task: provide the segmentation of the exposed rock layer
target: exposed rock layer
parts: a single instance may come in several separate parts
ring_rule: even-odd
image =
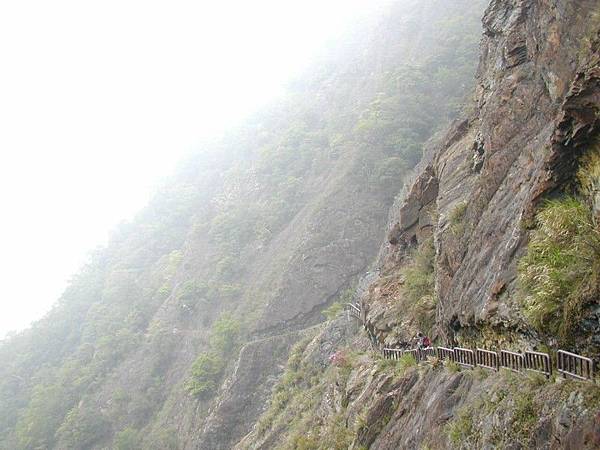
[[[526,221],[531,219],[539,202],[557,190],[569,191],[580,155],[592,145],[598,133],[599,86],[597,24],[589,19],[599,6],[597,1],[535,1],[492,1],[485,14],[481,61],[478,73],[475,112],[451,131],[439,147],[431,161],[419,175],[400,209],[399,217],[389,236],[390,246],[384,254],[382,266],[418,242],[434,228],[436,247],[436,291],[439,302],[438,318],[442,335],[451,340],[462,327],[485,325],[524,329],[515,295],[516,264],[527,242]],[[432,210],[438,215],[431,220]],[[458,227],[450,222],[461,221]]]

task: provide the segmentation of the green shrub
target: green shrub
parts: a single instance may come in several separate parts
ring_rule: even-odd
[[[421,243],[417,250],[412,254],[412,262],[405,268],[403,272],[405,279],[404,286],[405,294],[412,303],[416,303],[424,297],[429,297],[433,296],[434,282],[434,263],[435,251],[433,243],[433,238],[429,238]]]
[[[579,168],[577,174],[577,179],[582,196],[587,200],[587,204],[591,207],[593,213],[597,218],[600,214],[600,140],[594,144],[593,148],[586,153],[579,161]]]
[[[398,370],[404,372],[409,368],[417,365],[417,362],[413,355],[408,353],[403,355],[402,356],[397,362]]]
[[[188,280],[179,286],[177,293],[177,298],[181,304],[186,304],[190,306],[194,305],[198,300],[200,298],[206,295],[207,291],[207,285],[204,283],[192,280]]]
[[[421,243],[417,250],[413,253],[411,263],[406,266],[403,270],[404,280],[404,295],[414,313],[419,329],[425,332],[430,331],[434,324],[435,320],[435,313],[437,302],[435,295],[435,277],[434,266],[435,250],[432,237]]]
[[[516,390],[513,395],[515,395],[514,404],[514,408],[512,418],[511,430],[520,442],[522,444],[527,448],[529,447],[529,441],[534,427],[538,418],[538,411],[533,400],[533,394],[528,390]]]
[[[172,428],[159,428],[153,430],[151,434],[146,438],[143,448],[145,450],[177,450],[181,448],[176,430]]]
[[[210,344],[214,350],[224,355],[227,355],[233,352],[237,344],[241,327],[239,321],[235,319],[230,315],[226,314],[215,321],[212,327],[210,339]]]
[[[596,149],[589,152],[580,159],[580,167],[577,173],[577,180],[581,190],[584,195],[594,195],[600,188],[600,145],[596,143]]]
[[[476,367],[472,372],[472,373],[476,379],[481,381],[485,379],[489,376],[489,372],[485,369],[480,367]]]
[[[336,318],[343,310],[344,308],[341,302],[335,302],[327,308],[326,309],[322,311],[322,313],[327,319],[328,320],[332,320]]]
[[[291,444],[293,449],[298,450],[316,450],[320,448],[320,441],[317,436],[302,434],[298,434],[293,437]]]
[[[20,448],[30,449],[37,448],[52,448],[56,442],[54,440],[56,431],[64,420],[64,408],[73,406],[72,396],[66,386],[52,383],[54,384],[39,384],[34,387],[32,393],[32,397],[26,409],[22,411],[16,425],[16,432]]]
[[[467,210],[467,202],[461,202],[456,205],[449,215],[450,228],[453,233],[458,236],[462,236],[464,233],[466,228],[465,217]]]
[[[564,341],[568,339],[578,322],[586,304],[597,295],[600,271],[600,231],[594,223],[590,209],[577,199],[570,197],[548,201],[537,215],[536,220],[537,227],[533,232],[525,255],[519,263],[518,269],[522,303],[524,314],[530,323],[540,331],[556,334]]]
[[[415,367],[417,364],[417,362],[413,355],[407,353],[401,356],[398,360],[386,359],[382,358],[377,361],[377,365],[380,370],[387,371],[393,371],[396,376],[403,376],[410,367]]]
[[[220,378],[225,365],[225,362],[222,356],[213,352],[204,352],[196,359],[192,366],[192,378],[186,383],[186,388],[191,395],[198,397],[207,396],[215,391],[217,386],[217,382]]]
[[[130,428],[126,428],[118,433],[115,437],[114,442],[114,446],[115,450],[137,450],[139,447],[139,434],[137,430]]]
[[[446,431],[451,443],[455,446],[458,446],[468,440],[473,433],[474,429],[473,422],[473,414],[471,410],[467,409],[461,409],[453,420],[446,425]]]
[[[456,373],[460,371],[460,367],[461,368],[459,364],[453,361],[449,361],[448,359],[445,364],[446,369],[452,373]]]
[[[354,438],[355,434],[353,429],[347,427],[345,417],[343,413],[339,413],[328,421],[328,426],[322,436],[322,441],[321,448],[340,450],[345,450],[349,448]]]
[[[274,387],[269,408],[263,413],[258,422],[257,432],[259,436],[264,435],[273,425],[277,419],[281,419],[283,413],[286,408],[297,408],[302,401],[303,397],[312,397],[309,388],[311,384],[310,379],[310,368],[305,365],[302,361],[304,351],[312,339],[312,336],[307,336],[299,342],[295,344],[290,353],[285,372],[279,381]],[[296,445],[291,448],[299,448]],[[317,382],[322,381],[318,378]]]
[[[92,448],[96,442],[100,441],[105,436],[109,433],[110,425],[107,419],[101,413],[91,409],[82,407],[74,407],[66,416],[56,434],[59,441],[58,446],[62,448]]]

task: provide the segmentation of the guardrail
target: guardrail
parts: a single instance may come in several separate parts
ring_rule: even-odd
[[[430,357],[434,357],[436,356],[436,352],[435,348],[431,347],[427,347],[419,350],[419,354],[420,360],[425,360]]]
[[[398,360],[402,357],[403,353],[403,349],[388,348],[384,348],[383,351],[384,358],[394,360]]]
[[[408,354],[412,355],[415,360],[415,361],[420,362],[420,357],[419,350],[417,349],[409,349],[411,350],[406,350],[405,349],[404,354]]]
[[[460,365],[464,367],[474,368],[476,366],[475,357],[473,350],[465,348],[457,347],[455,349],[454,347],[455,362]]]
[[[594,376],[594,364],[592,359],[575,354],[567,351],[559,350],[557,353],[557,371],[566,377],[568,376],[582,380],[593,380]]]
[[[543,353],[531,351],[524,351],[524,365],[527,370],[533,371],[544,374],[548,379],[552,374],[552,363],[550,357],[547,353]]]
[[[387,347],[382,350],[384,358],[389,359],[395,360],[399,360],[403,355],[408,354],[412,355],[414,359],[418,362],[426,360],[429,357],[436,357],[436,350],[432,347],[421,349],[407,349],[387,348]]]
[[[447,359],[451,361],[454,361],[455,357],[453,349],[444,347],[437,347],[436,350],[437,356],[440,360],[444,360]]]
[[[479,348],[474,351],[470,349],[458,347],[454,348],[442,347],[431,347],[424,349],[415,349],[407,350],[383,348],[383,358],[397,360],[406,354],[411,354],[418,363],[436,355],[438,359],[452,361],[464,367],[472,368],[479,367],[497,371],[502,367],[517,373],[526,370],[537,372],[542,374],[549,378],[553,372],[552,360],[550,354],[532,351],[526,351],[522,353],[504,350],[497,352]],[[558,349],[557,364],[557,369],[563,376],[588,381],[594,381],[594,364],[593,359]]]
[[[499,358],[498,353],[493,351],[477,348],[476,351],[476,362],[478,366],[489,369],[495,371],[499,371]]]
[[[513,351],[500,350],[500,367],[508,369],[515,372],[519,372],[523,369],[524,365],[524,361],[522,353],[511,352]]]
[[[552,374],[553,366],[550,354],[532,351],[526,351],[522,353],[504,350],[497,352],[479,348],[474,351],[466,348],[430,347],[423,349],[404,350],[384,347],[377,337],[362,318],[362,311],[360,305],[348,303],[343,307],[348,313],[348,319],[351,315],[361,321],[375,347],[382,351],[383,357],[387,359],[399,360],[406,353],[412,354],[417,362],[423,361],[427,358],[436,356],[441,360],[448,360],[453,361],[464,367],[475,368],[477,366],[496,371],[500,368],[505,368],[514,372],[520,372],[528,370],[543,374],[549,378]],[[564,376],[586,381],[594,381],[594,361],[590,358],[562,350],[557,350],[557,371]]]
[[[361,313],[361,309],[357,305],[350,303],[346,303],[344,307],[344,308],[348,315],[348,319],[352,316],[359,320],[362,320]]]

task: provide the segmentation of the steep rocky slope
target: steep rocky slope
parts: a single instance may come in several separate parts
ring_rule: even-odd
[[[542,224],[538,214],[550,200],[575,194],[590,212],[597,233],[597,191],[582,188],[581,177],[597,187],[598,171],[590,162],[598,159],[600,3],[596,1],[545,1],[493,0],[486,10],[474,106],[442,136],[434,140],[401,199],[392,208],[387,238],[380,251],[375,270],[368,275],[369,287],[360,297],[368,327],[388,346],[406,346],[418,331],[426,331],[438,344],[522,350],[563,348],[580,352],[600,361],[600,293],[595,271],[585,280],[587,289],[575,315],[557,315],[560,323],[571,317],[568,336],[557,332],[550,320],[535,327],[524,299],[521,262],[531,249],[529,244]],[[370,448],[374,449],[493,448],[598,448],[600,444],[600,390],[597,385],[505,373],[489,374],[481,370],[467,371],[436,361],[415,367],[408,357],[398,363],[382,360],[361,331],[352,339],[337,343],[337,352],[328,365],[313,364],[315,350],[310,345],[288,364],[287,373],[275,389],[270,409],[238,448]],[[307,402],[301,392],[308,392],[316,398]],[[597,270],[597,261],[590,260],[587,265]]]
[[[447,342],[480,336],[486,329],[497,328],[520,331],[520,337],[535,345],[536,337],[523,321],[516,293],[517,263],[524,253],[529,233],[528,226],[542,200],[562,192],[571,192],[581,154],[593,153],[598,129],[598,24],[597,20],[598,2],[515,2],[492,2],[484,17],[484,34],[478,79],[476,113],[457,125],[418,178],[401,206],[399,220],[388,238],[397,245],[389,245],[381,262],[398,261],[409,247],[419,243],[430,227],[432,210],[435,239],[436,296],[438,300],[438,330]],[[584,338],[579,339],[576,346],[598,354],[596,329],[587,330]]]
[[[0,344],[0,449],[229,448],[249,431],[265,407],[272,388],[284,368],[290,347],[323,321],[322,311],[354,285],[376,256],[389,209],[409,170],[421,158],[423,144],[454,116],[469,89],[474,70],[483,1],[459,0],[451,2],[410,0],[391,4],[383,16],[368,20],[342,42],[325,53],[312,70],[293,83],[287,96],[217,141],[209,143],[166,182],[150,205],[116,232],[107,247],[96,252],[48,316],[28,330]]]
[[[343,318],[327,324],[315,338],[298,346],[292,356],[281,382],[276,386],[272,403],[255,428],[237,445],[236,449],[261,449],[270,448],[293,449],[398,449],[497,448],[594,449],[600,445],[600,391],[596,385],[572,381],[552,383],[543,378],[508,372],[492,373],[481,370],[464,370],[435,361],[417,366],[407,358],[398,363],[382,359],[379,353],[370,350],[370,341]],[[333,364],[330,357],[335,348],[337,357]]]
[[[416,367],[409,358],[396,363],[381,359],[358,324],[340,317],[322,324],[324,310],[337,301],[361,301],[367,327],[387,345],[406,345],[417,331],[425,331],[439,343],[524,349],[564,347],[600,359],[599,259],[580,243],[596,245],[600,159],[598,143],[599,69],[598,0],[492,0],[407,0],[393,3],[382,17],[365,23],[292,85],[288,95],[188,161],[131,224],[124,225],[73,281],[53,311],[31,329],[0,343],[0,449],[68,449],[383,448],[598,448],[600,394],[596,385],[459,369],[436,361]],[[560,199],[575,196],[564,217],[580,211],[594,226],[575,225],[574,249],[590,262],[580,274],[566,266],[558,293],[570,299],[543,306],[527,288],[524,261],[534,262],[547,199]],[[448,131],[442,132],[470,90],[483,14],[483,31],[474,100]],[[531,271],[542,283],[553,277]]]

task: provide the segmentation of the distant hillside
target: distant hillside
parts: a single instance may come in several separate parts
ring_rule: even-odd
[[[600,144],[600,0],[565,1],[492,0],[483,15],[483,32],[473,107],[465,109],[465,115],[427,145],[427,151],[410,183],[394,204],[374,269],[363,275],[354,295],[354,316],[337,315],[295,346],[264,413],[236,449],[470,450],[475,449],[599,449],[600,440]],[[434,348],[417,350],[419,333],[429,337]]]

